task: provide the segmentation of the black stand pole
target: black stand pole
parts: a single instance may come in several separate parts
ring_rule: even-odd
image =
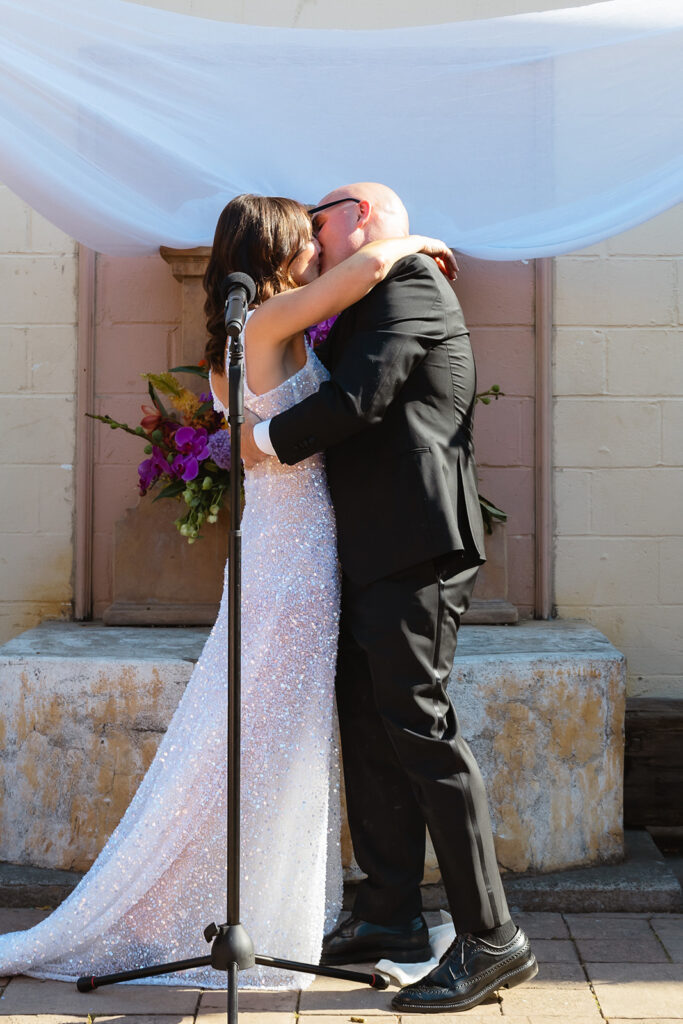
[[[209,964],[217,970],[227,971],[228,1023],[236,1024],[238,1020],[238,973],[256,964],[353,981],[381,990],[388,988],[389,978],[380,972],[369,974],[337,968],[324,967],[264,956],[255,955],[252,942],[239,919],[240,875],[240,767],[241,711],[241,427],[244,420],[244,372],[243,329],[227,329],[230,336],[229,361],[229,423],[231,432],[232,466],[230,494],[231,528],[229,542],[228,647],[228,749],[227,772],[227,922],[219,926],[212,923],[204,931],[206,942],[213,942],[209,956],[188,959],[97,977],[82,976],[77,982],[78,991],[86,992],[105,985],[172,973]]]

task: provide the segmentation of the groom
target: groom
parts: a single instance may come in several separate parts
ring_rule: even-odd
[[[387,958],[415,963],[429,958],[427,927],[421,913],[420,885],[425,856],[425,822],[432,837],[458,938],[436,968],[393,998],[393,1008],[405,1012],[464,1010],[481,1002],[493,989],[531,979],[538,970],[526,936],[511,921],[497,865],[483,781],[446,692],[461,617],[467,609],[484,548],[472,439],[476,375],[467,331],[456,295],[432,259],[418,254],[399,261],[383,282],[341,315],[317,353],[332,375],[316,394],[243,435],[244,455],[248,467],[269,455],[291,465],[324,450],[329,484],[337,519],[339,555],[343,572],[341,621],[336,685],[350,828],[357,862],[368,877],[358,885],[353,914],[324,939],[322,963],[335,964]],[[322,273],[374,239],[408,235],[408,215],[398,196],[388,186],[360,183],[333,190],[310,214],[320,247]]]

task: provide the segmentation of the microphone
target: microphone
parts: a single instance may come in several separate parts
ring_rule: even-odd
[[[252,277],[243,273],[235,272],[228,275],[224,280],[221,287],[222,292],[225,298],[225,327],[227,336],[234,339],[239,337],[241,330],[243,329],[249,305],[253,302],[256,292],[256,287]]]

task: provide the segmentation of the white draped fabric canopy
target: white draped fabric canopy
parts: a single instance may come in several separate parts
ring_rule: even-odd
[[[615,0],[566,10],[479,21],[373,31],[305,30],[258,27],[207,20],[115,0],[0,0],[0,178],[46,217],[87,246],[114,255],[150,251],[162,244],[181,248],[210,243],[218,214],[229,198],[244,191],[285,195],[312,202],[337,185],[367,179],[390,183],[406,201],[414,230],[438,235],[463,252],[490,259],[532,258],[571,251],[641,222],[683,199],[683,3],[679,0]]]

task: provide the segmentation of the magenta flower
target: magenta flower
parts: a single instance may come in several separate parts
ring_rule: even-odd
[[[171,466],[171,474],[175,477],[187,482],[191,481],[197,477],[199,470],[199,464],[198,460],[195,456],[190,454],[186,455],[178,453],[175,457]]]
[[[171,472],[173,476],[187,482],[196,478],[199,471],[199,462],[209,457],[210,452],[207,443],[208,434],[205,428],[195,428],[188,426],[183,426],[176,430],[173,437],[173,442],[178,452],[175,456],[171,465]]]
[[[171,468],[162,451],[158,446],[153,446],[152,454],[150,458],[143,460],[138,467],[140,495],[144,496],[152,485],[159,477],[163,473],[169,473]]]
[[[306,332],[308,336],[311,346],[314,348],[318,347],[327,337],[338,316],[338,314],[308,328]]]
[[[207,458],[209,454],[209,450],[207,446],[207,440],[208,434],[206,429],[202,427],[197,429],[189,426],[184,426],[176,430],[173,439],[175,447],[180,454],[185,455],[192,456],[199,460]]]

